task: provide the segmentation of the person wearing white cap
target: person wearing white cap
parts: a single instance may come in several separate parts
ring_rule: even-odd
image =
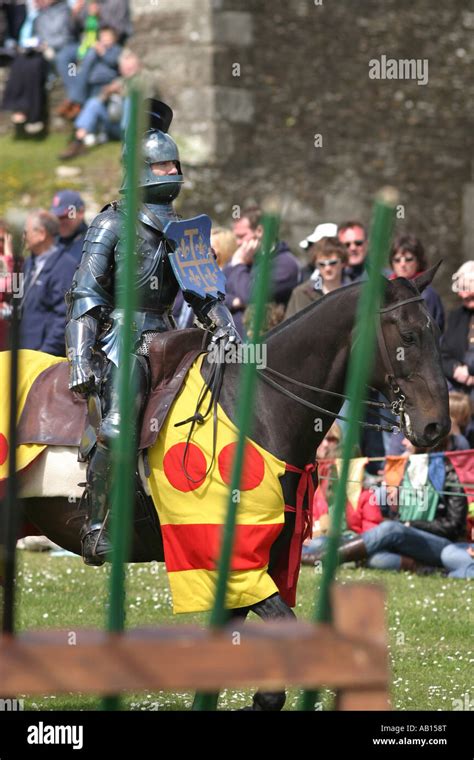
[[[348,255],[346,247],[336,237],[332,237],[323,237],[313,244],[311,249],[314,271],[310,278],[295,288],[292,293],[285,314],[285,319],[289,318],[314,301],[345,284],[344,268],[347,263]]]
[[[299,243],[299,247],[306,252],[306,264],[301,270],[299,283],[304,283],[309,277],[318,275],[314,271],[314,265],[313,261],[314,257],[314,250],[312,250],[315,244],[325,237],[335,237],[337,234],[337,225],[329,222],[327,223],[322,223],[317,225],[312,233]]]
[[[320,240],[324,237],[336,237],[338,228],[335,223],[323,223],[317,225],[312,233],[299,243],[299,245],[302,249],[307,250],[312,245]]]

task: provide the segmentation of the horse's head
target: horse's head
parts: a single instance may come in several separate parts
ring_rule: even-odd
[[[387,283],[384,302],[380,312],[380,322],[378,326],[378,351],[374,379],[374,383],[395,405],[400,414],[402,430],[410,441],[417,447],[432,447],[450,432],[450,424],[448,389],[442,369],[439,347],[439,329],[430,315],[420,294],[432,280],[439,264],[412,280],[398,278]]]

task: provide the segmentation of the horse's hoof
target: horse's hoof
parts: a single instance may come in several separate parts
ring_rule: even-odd
[[[286,701],[286,692],[256,692],[253,697],[253,705],[251,709],[254,711],[281,711]]]

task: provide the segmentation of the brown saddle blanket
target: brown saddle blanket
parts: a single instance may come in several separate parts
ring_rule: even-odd
[[[61,446],[79,446],[87,420],[87,402],[79,398],[68,389],[68,362],[63,362],[48,368],[38,376],[31,388],[19,422],[18,431],[18,444],[34,443]],[[197,328],[172,331],[156,336],[150,345],[151,391],[145,407],[141,429],[139,448],[144,449],[153,445],[172,405],[182,386],[189,369],[197,357],[206,347],[210,337],[209,333]]]

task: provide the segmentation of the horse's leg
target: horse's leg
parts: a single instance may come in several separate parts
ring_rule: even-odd
[[[278,593],[275,594],[249,608],[264,620],[272,620],[297,619],[291,608],[285,603]],[[284,690],[280,692],[269,692],[257,691],[254,696],[252,709],[256,711],[280,711],[284,706],[286,699],[286,693]]]

